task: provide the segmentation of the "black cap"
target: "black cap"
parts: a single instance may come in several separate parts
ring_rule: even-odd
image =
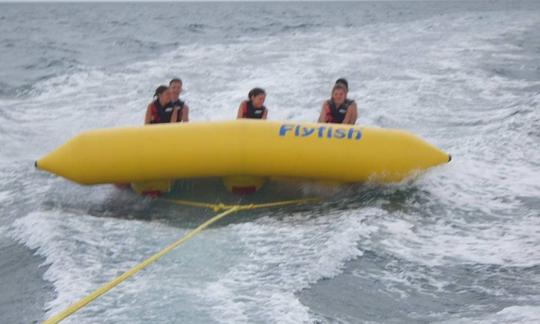
[[[348,91],[348,81],[344,78],[340,78],[336,80],[335,84],[343,84],[347,89]]]

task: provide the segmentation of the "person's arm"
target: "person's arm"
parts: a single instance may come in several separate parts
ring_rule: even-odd
[[[182,110],[182,122],[189,122],[189,109],[188,105],[184,104],[184,106]]]
[[[173,109],[173,113],[171,114],[171,118],[170,122],[172,123],[176,123],[178,120],[178,110],[175,106]]]
[[[343,121],[343,124],[355,124],[357,120],[357,107],[356,102],[353,102],[349,107]]]
[[[326,101],[324,101],[322,105],[320,115],[318,121],[320,123],[327,123],[328,121],[328,117],[329,109],[328,105]]]
[[[147,107],[146,113],[145,116],[145,120],[144,124],[150,124],[150,123],[152,119],[152,114],[151,110],[152,108],[152,104],[149,104]]]
[[[353,115],[354,120],[353,124],[356,124],[358,118],[358,114],[357,105],[358,104],[354,103],[354,117]]]
[[[247,105],[245,101],[243,101],[240,105],[238,109],[237,115],[237,119],[240,119],[244,118],[245,114],[245,111],[247,107]]]
[[[266,120],[267,118],[268,110],[266,107],[264,111],[261,119]]]

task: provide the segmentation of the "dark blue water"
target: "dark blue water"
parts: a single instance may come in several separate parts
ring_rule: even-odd
[[[24,323],[42,321],[182,235],[214,213],[144,199],[108,186],[84,187],[34,170],[33,161],[84,129],[140,124],[154,88],[174,77],[182,77],[192,120],[219,120],[235,118],[235,108],[253,86],[265,87],[271,120],[315,120],[335,78],[346,77],[359,107],[359,124],[406,129],[454,155],[452,163],[398,184],[381,187],[366,185],[335,192],[323,204],[247,213],[222,222],[67,319],[74,323],[186,322],[191,323],[313,322],[332,323],[535,323],[540,321],[540,144],[540,3],[532,1],[429,2],[205,3],[158,3],[0,4],[0,261],[0,323]],[[226,194],[209,187],[190,195],[212,201]],[[253,199],[273,200],[289,193],[268,191]],[[309,187],[293,193],[316,194],[321,190]]]

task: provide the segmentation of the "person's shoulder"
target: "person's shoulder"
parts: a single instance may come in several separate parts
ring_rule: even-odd
[[[184,109],[186,105],[185,106],[185,102],[180,99],[175,100],[177,101],[172,102],[172,106],[179,109]]]
[[[329,99],[325,99],[322,103],[322,109],[326,110],[330,110],[330,101]]]

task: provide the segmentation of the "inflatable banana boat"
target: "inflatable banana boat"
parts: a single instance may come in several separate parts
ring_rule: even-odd
[[[234,120],[236,121],[165,124],[86,131],[73,138],[34,163],[37,168],[56,174],[81,184],[128,183],[142,183],[162,180],[210,177],[222,177],[228,187],[251,185],[261,186],[261,178],[309,179],[341,183],[352,183],[368,181],[385,182],[398,181],[415,171],[423,170],[450,161],[450,155],[405,131],[348,125],[250,120]]]

